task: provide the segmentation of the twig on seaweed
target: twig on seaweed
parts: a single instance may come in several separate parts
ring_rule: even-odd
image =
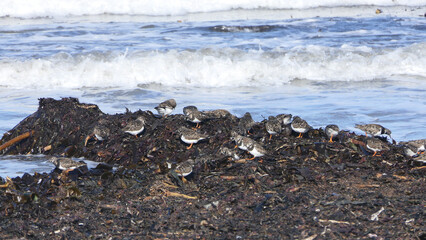
[[[20,141],[29,137],[35,133],[35,132],[36,131],[32,130],[28,132],[27,132],[16,137],[8,141],[2,145],[0,147],[0,151],[1,151],[10,146]]]
[[[6,179],[6,183],[1,185],[0,184],[0,188],[8,188],[11,184],[12,186],[13,182],[12,179],[7,176]]]
[[[405,176],[393,174],[392,176],[398,179],[403,180],[415,180],[413,178]]]
[[[381,186],[377,184],[355,184],[354,187],[361,188],[366,188],[375,187],[377,188]]]
[[[426,166],[419,166],[421,167],[416,167],[411,169],[410,171],[413,171],[426,169]]]
[[[248,174],[250,175],[242,176],[220,176],[221,179],[228,180],[240,180],[251,179],[255,178],[255,175],[253,174]]]
[[[319,222],[324,223],[334,223],[341,224],[354,225],[354,223],[349,222],[345,221],[331,220],[323,219],[319,219]]]
[[[168,190],[163,190],[165,194],[168,198],[169,196],[178,197],[182,197],[188,199],[197,199],[197,197],[187,195],[179,193],[167,191]]]

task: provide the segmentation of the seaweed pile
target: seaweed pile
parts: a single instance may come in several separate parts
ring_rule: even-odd
[[[96,105],[84,104],[73,98],[56,99],[40,99],[39,109],[5,134],[1,141],[3,145],[20,136],[19,140],[2,150],[2,154],[42,154],[69,157],[82,157],[102,163],[95,169],[72,171],[66,174],[57,169],[49,173],[26,174],[12,179],[0,179],[0,238],[101,238],[159,238],[172,239],[176,238],[311,239],[360,238],[383,239],[389,238],[424,239],[426,235],[424,220],[425,167],[422,154],[416,158],[405,155],[404,147],[382,140],[386,150],[375,156],[366,146],[369,137],[341,130],[331,143],[324,129],[311,129],[300,138],[288,126],[278,133],[271,136],[266,130],[269,119],[245,127],[243,118],[237,118],[225,110],[202,112],[205,119],[197,130],[190,130],[208,136],[191,147],[181,140],[182,128],[190,129],[196,126],[183,115],[158,116],[149,111],[140,111],[111,115],[102,113]],[[264,148],[267,154],[255,158],[246,151],[235,148],[235,135],[245,135]],[[127,133],[122,130],[141,115],[146,123],[143,132],[136,136]],[[190,160],[192,169],[184,179],[178,168]],[[100,125],[108,130],[103,140],[93,132]]]

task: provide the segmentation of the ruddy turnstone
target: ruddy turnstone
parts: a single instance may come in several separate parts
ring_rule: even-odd
[[[137,135],[143,131],[145,127],[145,118],[141,116],[138,116],[136,120],[130,121],[127,124],[122,130],[127,133],[128,133],[137,137]]]
[[[238,124],[238,129],[240,134],[244,134],[249,133],[250,135],[250,131],[255,124],[256,126],[256,122],[253,119],[250,113],[248,112],[246,112],[240,120]]]
[[[202,134],[194,130],[186,128],[187,127],[182,127],[177,131],[181,134],[181,138],[180,139],[187,144],[190,144],[190,146],[186,148],[189,149],[191,148],[193,144],[197,143],[202,140],[206,139],[208,136],[204,134]]]
[[[234,160],[239,160],[240,158],[237,153],[236,149],[230,149],[226,147],[221,147],[220,149],[220,153],[225,156],[227,157],[231,157]]]
[[[196,127],[194,128],[200,128],[199,123],[206,119],[206,115],[198,110],[197,107],[193,106],[188,106],[183,108],[183,112],[186,117],[187,120],[191,122],[196,123]]]
[[[253,160],[254,158],[263,156],[266,154],[266,150],[258,143],[250,138],[243,136],[240,135],[234,131],[232,132],[231,133],[231,140],[235,142],[237,147],[245,151],[247,151],[252,155],[254,157],[248,160]]]
[[[248,147],[247,151],[252,155],[254,156],[248,160],[252,160],[257,157],[261,157],[268,153],[267,152],[259,143],[253,141],[252,144],[249,144]]]
[[[299,135],[297,138],[301,138],[302,137],[304,133],[308,132],[311,128],[311,127],[306,121],[302,119],[298,116],[295,116],[291,124],[291,126],[292,130],[300,134]]]
[[[290,124],[292,119],[292,115],[290,114],[280,114],[276,116],[277,119],[282,122],[283,125],[288,125]]]
[[[86,166],[87,164],[83,162],[77,162],[69,158],[63,158],[52,157],[48,160],[55,165],[55,167],[65,172],[66,173],[80,167]]]
[[[110,134],[110,130],[106,125],[106,120],[102,119],[98,121],[98,122],[94,127],[91,133],[86,137],[84,146],[87,146],[87,143],[91,138],[96,137],[94,138],[98,141],[103,141],[108,138],[108,137]]]
[[[108,138],[108,137],[110,133],[110,129],[107,127],[103,125],[96,125],[93,130],[93,133],[95,137],[98,141],[102,141]]]
[[[421,154],[424,153],[426,144],[426,139],[421,139],[417,140],[414,140],[405,142],[401,142],[399,143],[405,145],[403,146],[407,146],[411,149],[417,154]]]
[[[249,145],[254,143],[254,140],[251,139],[247,137],[239,135],[237,132],[233,131],[231,133],[231,140],[235,142],[236,144],[235,148],[239,148],[242,150],[247,151]]]
[[[175,172],[176,172],[178,176],[185,177],[191,174],[193,170],[193,167],[195,163],[195,161],[191,159],[189,159],[176,165]]]
[[[333,142],[332,138],[338,135],[340,130],[338,126],[334,124],[330,124],[325,127],[325,132],[328,137],[329,137],[329,141],[330,143]]]
[[[204,112],[207,117],[213,119],[217,119],[230,117],[234,116],[227,110],[223,109],[215,109],[217,110],[206,111]]]
[[[165,116],[166,116],[172,113],[176,106],[177,105],[175,100],[174,99],[170,99],[161,103],[156,107],[155,108],[160,115]]]
[[[374,156],[380,156],[382,155],[377,155],[377,152],[386,151],[390,150],[390,148],[386,143],[379,139],[372,137],[374,138],[368,138],[367,140],[366,147],[372,151],[374,151],[373,157]]]
[[[355,127],[365,132],[366,136],[369,134],[373,136],[378,136],[384,134],[389,135],[387,136],[391,137],[391,131],[388,129],[378,124],[368,124],[362,125],[356,124]]]
[[[281,123],[277,118],[273,116],[269,116],[268,120],[266,121],[265,126],[266,130],[270,135],[269,139],[273,138],[272,137],[272,135],[276,135],[280,133],[281,133],[282,130]]]
[[[412,157],[417,156],[418,154],[417,148],[418,150],[418,148],[410,144],[404,144],[403,147],[404,152],[407,156]]]

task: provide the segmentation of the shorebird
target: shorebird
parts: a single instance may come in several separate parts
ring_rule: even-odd
[[[238,125],[238,129],[240,134],[246,134],[246,133],[250,134],[250,131],[253,126],[257,124],[256,123],[253,119],[250,113],[248,112],[247,111],[239,121]]]
[[[366,147],[372,151],[374,151],[373,157],[374,156],[380,156],[382,155],[377,155],[377,152],[386,151],[390,150],[390,147],[384,142],[379,139],[372,137],[374,138],[368,138],[367,140]]]
[[[231,140],[235,142],[236,144],[235,148],[240,148],[241,150],[248,151],[248,146],[254,142],[255,141],[247,137],[239,135],[237,132],[233,131],[231,133]]]
[[[408,147],[409,148],[414,152],[417,154],[423,154],[425,152],[426,140],[426,139],[420,139],[418,140],[413,140],[405,142],[400,142],[400,144],[404,144],[403,145]]]
[[[143,131],[145,127],[145,118],[141,116],[138,116],[136,120],[130,121],[127,124],[122,130],[127,133],[128,133],[137,137],[137,135]]]
[[[197,107],[193,106],[188,106],[183,108],[183,112],[186,117],[187,120],[191,122],[196,123],[196,127],[194,128],[200,128],[199,123],[200,123],[206,119],[206,115],[198,110]]]
[[[162,102],[156,107],[155,108],[159,114],[163,116],[167,116],[167,115],[171,114],[177,105],[175,100],[174,99],[170,99],[163,102]]]
[[[384,134],[385,134],[392,138],[391,135],[391,131],[388,129],[378,124],[368,124],[362,125],[356,124],[355,127],[365,132],[365,133],[368,138],[368,134],[372,135],[373,136],[378,136]]]
[[[181,127],[178,131],[181,135],[181,140],[187,144],[190,144],[190,146],[186,148],[189,149],[191,148],[193,144],[197,143],[202,140],[206,139],[208,136],[204,134],[198,133],[197,131],[193,130],[183,127]]]
[[[104,119],[100,119],[96,125],[94,127],[91,133],[86,137],[84,146],[87,146],[87,142],[92,138],[95,137],[96,141],[103,141],[109,137],[110,133],[110,129],[106,126],[107,124],[106,120]]]
[[[176,172],[178,176],[185,177],[191,174],[193,170],[193,167],[195,163],[195,161],[191,159],[189,159],[176,165],[175,172]]]
[[[406,155],[410,157],[414,157],[414,156],[418,155],[418,148],[410,144],[405,144],[407,145],[403,145],[403,149],[405,154]]]
[[[340,131],[338,126],[334,124],[330,124],[325,127],[325,132],[326,134],[329,138],[329,142],[332,143],[333,141],[332,139],[339,134],[339,130]]]
[[[243,136],[240,135],[234,131],[232,132],[231,133],[231,140],[235,142],[236,144],[235,148],[239,148],[245,151],[248,151],[253,157],[247,160],[253,160],[254,158],[263,156],[266,154],[266,150],[258,143],[250,138]]]
[[[221,147],[220,149],[220,153],[225,156],[228,157],[230,157],[235,160],[239,160],[240,158],[237,153],[236,149],[230,149],[226,147]]]
[[[292,114],[280,114],[276,116],[277,119],[282,122],[283,125],[289,125],[291,122],[292,118]]]
[[[268,153],[267,152],[261,145],[256,142],[252,142],[254,143],[248,145],[248,151],[253,157],[247,160],[252,160],[257,157],[261,157]]]
[[[106,139],[107,139],[110,134],[110,129],[107,127],[103,125],[96,125],[93,130],[93,133],[97,141],[102,141]]]
[[[266,123],[265,124],[266,131],[270,134],[269,141],[272,137],[272,135],[276,135],[280,133],[281,133],[282,130],[281,123],[277,118],[273,116],[269,116],[269,117]]]
[[[222,109],[216,109],[214,110],[208,111],[204,111],[204,114],[208,117],[206,118],[213,119],[218,119],[222,118],[233,117],[233,116],[228,110]]]
[[[191,159],[189,159],[185,161],[180,163],[177,165],[176,166],[174,170],[178,176],[182,177],[182,182],[186,183],[187,181],[185,177],[189,175],[193,172],[193,168],[195,164],[195,161]]]
[[[302,137],[304,133],[308,132],[311,127],[306,121],[302,119],[298,116],[295,116],[291,124],[291,126],[292,130],[300,134],[299,135],[297,138],[301,138]]]
[[[65,172],[63,173],[68,173],[68,172],[80,167],[86,166],[87,164],[83,162],[77,162],[73,160],[70,158],[65,158],[51,157],[49,161],[50,162],[54,164],[56,168],[60,169],[61,170]]]

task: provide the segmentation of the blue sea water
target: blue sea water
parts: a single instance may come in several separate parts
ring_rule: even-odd
[[[0,59],[0,134],[5,133],[26,116],[37,110],[39,97],[78,97],[81,102],[96,103],[106,113],[124,112],[126,107],[132,110],[152,110],[160,102],[169,98],[176,98],[178,106],[174,113],[181,113],[184,106],[195,105],[204,110],[224,108],[241,117],[247,110],[259,121],[269,116],[284,113],[299,115],[315,127],[321,127],[333,123],[338,124],[342,129],[355,130],[354,123],[379,123],[391,129],[397,141],[426,138],[426,18],[417,16],[393,16],[386,15],[369,17],[327,17],[285,18],[237,19],[223,20],[216,18],[200,21],[143,19],[121,16],[103,16],[88,20],[84,18],[47,18],[28,20],[6,17],[0,19]]]

